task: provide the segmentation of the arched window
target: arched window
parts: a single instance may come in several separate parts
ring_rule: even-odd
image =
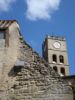
[[[54,53],[52,57],[53,61],[53,62],[57,62],[57,57]]]
[[[64,63],[64,58],[61,54],[59,57],[60,63]]]
[[[62,75],[65,75],[65,68],[61,67],[61,69],[60,70]]]
[[[56,66],[55,66],[52,68],[56,71],[54,72],[58,72],[58,70]]]

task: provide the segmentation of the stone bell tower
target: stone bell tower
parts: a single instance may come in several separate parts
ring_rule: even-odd
[[[48,36],[44,39],[46,40],[44,41],[42,46],[43,56],[44,58],[56,72],[60,74],[58,75],[65,76],[71,74],[69,72],[69,68],[68,57],[67,52],[66,39],[62,37],[52,36]]]

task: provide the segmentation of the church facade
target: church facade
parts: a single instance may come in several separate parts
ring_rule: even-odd
[[[23,38],[21,32],[20,34],[20,30],[18,22],[14,20],[0,20],[0,100],[73,100],[73,96],[72,89],[64,79],[62,79],[58,73],[54,71],[50,64],[44,60],[44,59],[39,56],[39,54],[32,49]],[[67,71],[62,71],[62,74],[67,75],[65,74],[69,74],[69,72],[66,51],[65,52],[66,61],[64,65],[64,60],[65,59],[61,60],[63,68],[67,67]],[[59,43],[55,42],[54,45],[57,49],[59,46],[60,48]],[[56,63],[55,60],[56,60],[54,56],[54,63]],[[65,45],[63,48],[65,49]],[[59,57],[62,58],[64,57]]]

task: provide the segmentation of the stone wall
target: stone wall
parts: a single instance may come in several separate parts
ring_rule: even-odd
[[[9,91],[10,97],[10,99],[15,98],[13,99],[17,98],[17,100],[73,100],[72,92],[71,89],[66,82],[62,79],[61,79],[59,75],[53,71],[51,67],[40,57],[39,56],[36,52],[34,52],[30,46],[25,42],[24,41],[21,45],[21,49],[20,47],[21,53],[21,57],[19,59],[24,61],[25,65],[23,66],[22,66],[21,70],[16,76],[16,80],[12,88],[10,89],[13,91]]]
[[[19,31],[16,23],[13,23],[9,28],[9,47],[5,49],[8,49],[6,50],[5,50],[3,56],[1,57],[5,56],[4,60],[3,61],[5,62],[5,66],[2,67],[5,68],[1,70],[3,70],[3,81],[1,83],[0,88],[4,87],[2,88],[4,89],[0,89],[0,100],[73,100],[72,90],[64,80],[60,78],[60,76],[56,73],[54,71],[44,59],[39,56],[23,39],[21,35],[20,36]],[[16,64],[17,61],[22,62],[24,62],[24,66],[23,64],[22,66],[20,62],[18,66]]]
[[[61,78],[65,80],[63,81],[65,81],[70,85],[75,84],[75,75],[71,75],[69,76],[65,76]]]
[[[12,81],[12,77],[9,77],[8,74],[11,69],[14,65],[16,61],[19,56],[20,53],[18,52],[20,51],[19,48],[19,43],[20,45],[19,40],[19,35],[20,37],[18,25],[15,21],[12,25],[9,25],[11,26],[6,29],[7,30],[7,34],[8,34],[6,38],[8,38],[9,46],[6,46],[0,47],[0,94],[3,94],[3,97],[6,92],[7,91],[9,90],[7,89],[11,87],[13,82],[15,79],[14,77]]]

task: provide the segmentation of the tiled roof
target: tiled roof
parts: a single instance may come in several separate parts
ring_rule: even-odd
[[[0,29],[4,28],[8,28],[14,21],[17,21],[15,20],[0,20]]]

